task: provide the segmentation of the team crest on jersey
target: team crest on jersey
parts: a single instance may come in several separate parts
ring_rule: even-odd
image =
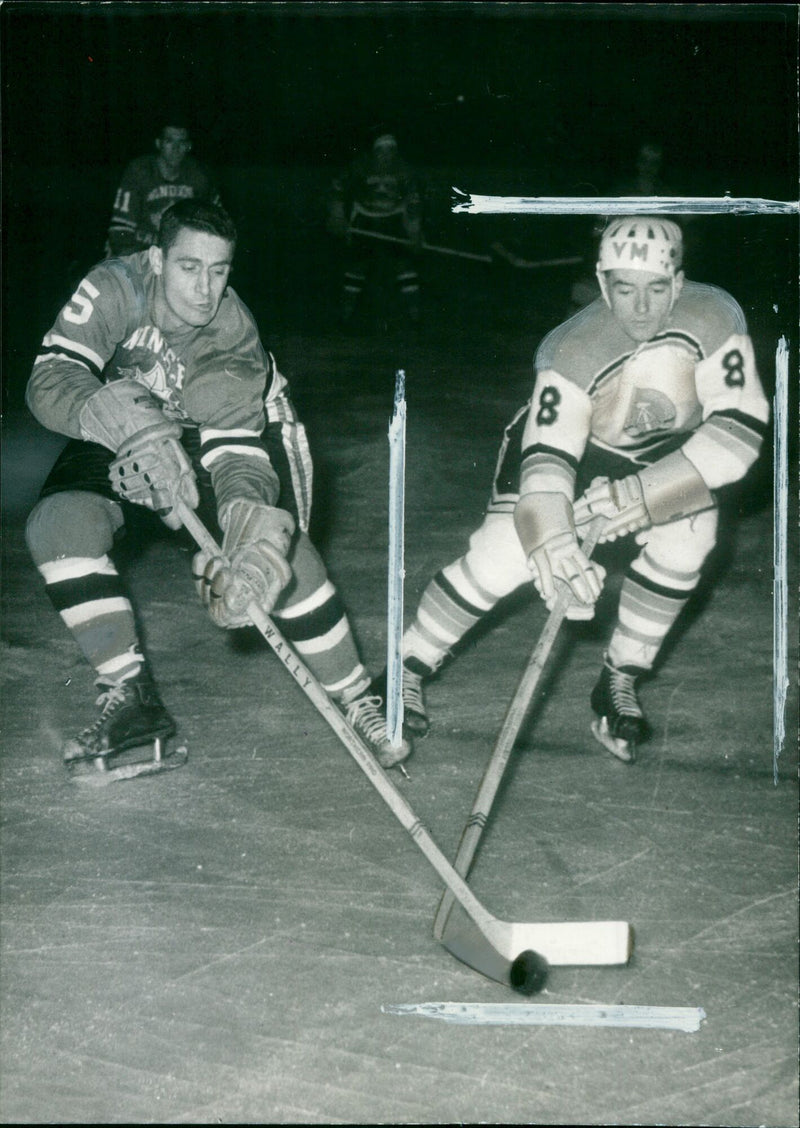
[[[120,375],[133,379],[148,389],[164,406],[165,414],[174,419],[186,419],[180,393],[185,377],[185,366],[155,326],[144,326],[136,329],[118,350],[116,368]]]
[[[624,432],[631,437],[640,437],[655,431],[668,430],[676,422],[676,409],[674,403],[664,394],[657,389],[647,388],[637,388],[623,427]]]
[[[119,367],[118,372],[123,377],[134,380],[148,389],[163,405],[165,415],[170,418],[177,419],[183,419],[187,417],[175,388],[169,385],[167,374],[162,366],[157,360],[150,369],[144,371],[137,365],[130,368]]]

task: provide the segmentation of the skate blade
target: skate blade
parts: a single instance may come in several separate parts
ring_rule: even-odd
[[[376,755],[379,765],[385,770],[397,768],[404,777],[409,778],[403,763],[408,760],[413,752],[413,748],[405,751],[401,746],[397,746]]]
[[[626,763],[634,763],[636,756],[636,746],[630,742],[615,737],[610,733],[607,718],[603,717],[592,721],[591,730],[598,742],[617,759]]]
[[[411,780],[405,766],[405,761],[409,758],[408,755],[394,756],[385,754],[376,758],[381,768],[386,771],[396,769],[407,780]]]
[[[159,737],[151,748],[152,756],[148,759],[141,759],[142,747],[130,749],[110,756],[102,756],[94,758],[82,757],[65,762],[65,769],[69,780],[83,787],[104,787],[112,783],[173,770],[184,766],[188,760],[188,749],[182,745],[168,755],[164,755],[164,741]]]

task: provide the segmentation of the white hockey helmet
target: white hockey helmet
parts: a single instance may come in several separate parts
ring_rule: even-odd
[[[373,149],[376,153],[381,152],[386,152],[397,149],[398,145],[397,139],[393,133],[386,131],[378,134],[375,138],[372,145]]]
[[[625,217],[612,220],[605,229],[601,238],[597,268],[599,273],[615,269],[648,271],[674,278],[682,263],[682,232],[677,224],[667,219],[639,217]]]
[[[614,219],[608,224],[601,237],[596,273],[602,295],[607,305],[611,306],[605,272],[616,269],[646,271],[669,277],[671,285],[671,310],[680,291],[682,281],[678,276],[682,262],[683,249],[681,228],[675,223],[666,219],[633,216]]]

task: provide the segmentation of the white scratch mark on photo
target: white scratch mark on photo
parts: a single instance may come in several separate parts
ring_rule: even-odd
[[[675,1030],[688,1033],[697,1032],[707,1014],[700,1007],[667,1007],[626,1005],[490,1004],[430,1002],[418,1004],[392,1004],[380,1007],[383,1013],[438,1019],[450,1023],[472,1025],[532,1025],[624,1027],[650,1029]]]
[[[787,660],[788,608],[787,538],[788,520],[788,348],[786,338],[780,337],[776,354],[776,386],[774,402],[774,589],[773,674],[774,712],[773,779],[776,786],[778,782],[778,762],[785,740],[785,709],[789,684]]]

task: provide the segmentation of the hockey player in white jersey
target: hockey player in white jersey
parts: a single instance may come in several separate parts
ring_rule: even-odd
[[[506,428],[487,512],[464,555],[438,572],[423,594],[416,616],[403,638],[405,730],[423,736],[429,726],[422,683],[439,668],[455,644],[502,598],[532,579],[549,609],[554,605],[557,585],[566,584],[571,595],[568,618],[591,619],[605,579],[604,568],[583,553],[579,542],[596,516],[605,520],[601,542],[633,535],[640,550],[624,575],[616,617],[591,698],[594,736],[615,756],[629,763],[649,731],[636,688],[641,677],[652,669],[663,642],[699,582],[702,566],[717,539],[718,509],[714,491],[742,479],[757,458],[769,415],[742,309],[723,289],[684,280],[681,229],[670,220],[630,217],[612,220],[602,236],[596,272],[603,296],[551,332],[536,351],[533,397]]]

